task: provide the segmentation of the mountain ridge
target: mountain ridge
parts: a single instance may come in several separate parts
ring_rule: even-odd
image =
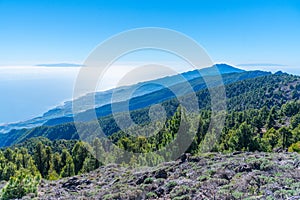
[[[299,77],[286,74],[281,74],[277,75],[260,71],[256,72],[247,72],[235,74],[230,74],[223,76],[225,84],[227,82],[226,86],[227,96],[227,102],[229,111],[237,110],[236,111],[252,108],[262,108],[267,101],[269,108],[276,105],[280,106],[284,103],[298,97],[294,93],[299,87],[297,86]],[[9,146],[16,143],[21,142],[31,137],[43,136],[52,139],[50,140],[61,139],[77,139],[80,137],[76,133],[76,129],[73,123],[64,120],[64,124],[57,123],[49,124],[30,129],[15,130],[9,134],[1,134],[0,141],[3,146]],[[119,131],[112,116],[108,116],[100,117],[98,120],[106,135],[110,135],[118,131]],[[148,114],[149,107],[130,112],[133,121],[138,122],[136,123],[149,121]],[[199,105],[201,109],[209,109],[209,92],[205,88],[196,93],[199,99]],[[172,116],[178,105],[177,101],[172,99],[161,103],[166,106],[168,116]],[[278,87],[278,85],[286,91],[283,96],[278,95],[275,87]],[[265,95],[265,90],[268,91],[273,91],[275,96]],[[253,78],[253,73],[260,76]],[[198,87],[197,80],[194,84]],[[289,85],[293,85],[293,87],[289,87]],[[97,126],[97,120],[96,122],[95,126]],[[261,95],[264,95],[263,99]],[[242,103],[244,106],[240,106]],[[248,97],[249,94],[251,98]]]
[[[216,64],[211,67],[185,72],[181,74],[161,78],[149,81],[143,82],[129,86],[124,86],[116,88],[101,92],[97,92],[95,95],[95,105],[85,105],[82,102],[83,111],[87,111],[89,109],[94,107],[98,108],[102,106],[107,105],[111,102],[112,98],[112,94],[114,94],[114,99],[118,102],[125,101],[124,96],[128,96],[126,92],[134,90],[137,91],[130,98],[141,96],[163,89],[162,85],[169,87],[176,84],[180,83],[183,76],[187,81],[204,76],[211,76],[216,75],[216,71],[219,71],[220,74],[237,73],[241,73],[246,71],[226,64]],[[57,106],[49,110],[42,115],[28,120],[11,123],[7,123],[0,126],[0,133],[6,133],[13,129],[32,128],[55,120],[59,118],[73,118],[72,107],[72,101],[65,101],[62,106]],[[80,98],[80,101],[84,102],[84,98],[87,98],[88,95],[94,95],[92,94],[87,94]],[[152,84],[151,87],[148,85]]]

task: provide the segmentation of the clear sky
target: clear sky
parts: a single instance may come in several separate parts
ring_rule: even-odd
[[[300,52],[300,0],[227,0],[222,1],[212,0],[129,0],[104,0],[100,1],[86,0],[0,0],[0,65],[33,65],[43,63],[58,63],[63,62],[82,63],[91,51],[101,42],[111,36],[125,30],[142,27],[162,27],[177,30],[191,37],[204,47],[215,62],[226,62],[232,64],[263,63],[280,64],[290,67],[300,66],[299,56]]]

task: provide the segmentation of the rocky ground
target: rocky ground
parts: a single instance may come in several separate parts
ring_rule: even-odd
[[[56,181],[47,181],[43,180],[39,189],[38,199],[147,199],[254,199],[300,199],[300,155],[295,153],[246,153],[236,152],[232,154],[223,154],[211,153],[196,157],[190,157],[185,160],[180,160],[163,164],[159,166],[137,171],[133,169],[121,167],[117,165],[111,165],[100,168],[90,173],[77,176]]]

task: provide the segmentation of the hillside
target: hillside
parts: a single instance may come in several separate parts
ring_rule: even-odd
[[[107,115],[111,113],[107,108],[111,102],[115,103],[129,100],[128,97],[135,99],[146,95],[156,97],[155,101],[163,101],[174,97],[173,95],[165,94],[165,89],[177,85],[182,85],[182,81],[200,80],[200,82],[203,86],[203,77],[209,76],[224,75],[235,73],[235,74],[244,72],[246,71],[224,64],[217,64],[211,67],[185,72],[181,74],[165,77],[149,81],[143,82],[128,86],[123,86],[105,91],[87,94],[74,101],[80,103],[81,111],[79,112],[85,112],[85,111],[95,107],[102,111],[99,117]],[[67,101],[62,105],[58,106],[48,111],[41,116],[36,117],[32,119],[15,123],[6,124],[0,126],[0,133],[6,133],[13,129],[31,128],[43,125],[44,124],[49,125],[60,124],[72,121],[73,120],[72,101]],[[246,78],[259,76],[268,74],[266,72],[262,72],[260,73],[253,73]],[[87,100],[91,95],[95,95],[95,101],[91,106]],[[132,110],[146,106],[144,105],[138,105],[137,107],[133,107]],[[147,105],[152,102],[150,100]],[[238,78],[234,79],[238,81]]]
[[[45,136],[51,139],[77,139],[78,137],[74,132],[75,127],[72,125],[73,117],[68,114],[71,110],[67,111],[71,107],[66,105],[66,110],[62,111],[60,108],[58,113],[66,113],[62,116],[57,114],[56,109],[50,111],[43,116],[45,117],[39,117],[27,122],[22,122],[15,124],[3,126],[3,130],[8,130],[14,127],[19,127],[7,133],[0,134],[0,146],[9,146],[18,142],[24,141],[24,139],[31,137]],[[165,101],[168,106],[174,104],[172,98],[174,98],[174,94],[167,88],[160,88],[159,90],[135,97],[135,95],[130,99],[129,106],[130,110],[138,114],[131,115],[134,119],[137,116],[141,117],[139,113],[145,112],[145,108],[156,103],[161,103]],[[257,77],[271,75],[268,72],[256,71],[245,72],[227,65],[217,65],[218,69],[222,70],[224,84],[228,84],[243,80],[249,79]],[[200,91],[206,88],[204,78],[198,77],[200,72],[192,71],[182,74],[189,79],[191,85],[195,91]],[[100,120],[102,125],[106,126],[111,123],[115,124],[110,115],[111,113],[111,104],[107,104],[96,108],[96,112]],[[179,92],[178,94],[184,95],[186,90],[185,85],[181,85],[176,78],[178,75],[174,77],[168,77],[150,82],[155,82],[162,83],[167,81],[169,85],[171,84],[169,79],[173,80],[174,79],[178,81],[173,83],[172,87]],[[90,110],[79,113],[77,118],[81,118],[85,121],[88,121]],[[66,132],[57,134],[56,130],[53,136],[44,134],[50,129],[52,130],[60,129],[58,130]],[[114,103],[114,107],[119,109],[118,112],[123,112],[122,107],[118,108],[118,104],[123,104],[127,101]],[[167,108],[170,117],[175,109],[173,108]],[[203,73],[207,75],[211,70],[211,68],[206,68]],[[107,130],[107,135],[117,131],[116,129]],[[106,95],[105,99],[111,96],[105,92],[96,95]],[[22,127],[27,127],[27,123],[29,127],[33,126],[38,128],[26,128],[19,129]],[[209,95],[204,94],[206,99]],[[131,87],[138,87],[137,84]],[[63,131],[65,128],[68,130]],[[230,72],[236,72],[234,73],[228,73]],[[142,84],[148,84],[148,82]],[[138,119],[141,121],[144,119]],[[199,102],[204,103],[199,100]],[[41,120],[43,121],[41,125]],[[177,106],[175,105],[170,107]],[[124,91],[123,87],[122,91]],[[25,136],[30,135],[32,136]]]
[[[149,106],[131,111],[132,120],[147,130],[133,125],[121,130],[111,115],[100,117],[94,121],[82,122],[76,127],[70,122],[51,126],[45,125],[29,129],[14,130],[8,134],[1,135],[0,139],[2,146],[11,146],[0,149],[0,178],[2,186],[6,185],[1,192],[1,199],[20,198],[28,193],[27,199],[37,195],[41,199],[54,199],[61,195],[64,199],[84,198],[97,199],[142,199],[146,198],[197,199],[213,198],[218,199],[263,199],[267,196],[271,199],[297,199],[299,195],[299,166],[300,140],[300,77],[282,73],[271,74],[262,72],[244,72],[224,75],[226,95],[227,111],[224,125],[216,135],[219,124],[210,129],[212,112],[210,108],[210,96],[208,90],[199,84],[199,78],[190,81],[194,88],[201,87],[196,93],[198,100],[200,111],[188,116],[176,98],[166,100],[161,103],[167,114],[166,122],[155,121],[149,125]],[[107,137],[99,135],[98,121]],[[153,166],[135,171],[142,166]],[[115,114],[119,117],[123,117],[123,112]],[[182,124],[184,128],[180,135],[179,130]],[[157,127],[161,127],[158,132],[153,132]],[[77,127],[82,135],[78,136]],[[183,97],[189,99],[189,93]],[[253,78],[253,74],[261,74]],[[193,133],[194,137],[186,137]],[[181,156],[178,161],[171,162]]]
[[[251,109],[260,109],[266,106],[269,110],[274,106],[280,107],[287,102],[294,100],[298,100],[300,92],[299,88],[300,82],[300,77],[286,74],[271,74],[263,72],[243,72],[243,73],[223,75],[223,79],[226,85],[225,85],[227,100],[227,108],[229,112],[236,111],[241,111]],[[64,118],[58,118],[58,122],[53,120],[45,125],[30,129],[14,130],[7,134],[1,134],[0,139],[0,144],[3,146],[9,146],[24,141],[29,138],[41,136],[46,137],[52,140],[59,139],[78,139],[79,137],[76,133],[75,125]],[[149,108],[147,105],[161,102],[166,94],[173,94],[163,90],[158,91],[158,92],[131,99],[130,106],[138,110],[131,110],[131,116],[134,121],[141,124],[145,123],[149,120],[148,113]],[[111,105],[107,105],[96,109],[96,112],[100,115],[99,122],[103,130],[106,135],[112,135],[120,130],[110,113],[111,113]],[[198,79],[194,79],[190,82],[198,92],[196,93],[199,100],[199,108],[203,110],[210,110],[210,97],[207,89],[204,88],[203,80]],[[165,100],[162,104],[165,108],[169,118],[173,115],[178,105],[178,101],[176,99]],[[86,129],[93,129],[87,127],[92,127],[96,122],[86,123]],[[87,119],[83,116],[88,115],[89,110],[81,114],[83,119]],[[68,120],[72,121],[72,117]],[[61,124],[59,122],[67,122]],[[122,115],[121,110],[119,115]]]
[[[39,187],[38,198],[41,199],[107,199],[186,199],[184,200],[193,199],[300,199],[300,158],[299,154],[293,153],[247,153],[236,152],[231,154],[223,154],[211,153],[200,156],[194,156],[182,161],[180,160],[168,163],[151,168],[137,170],[114,165],[104,166],[92,172],[69,178],[67,178],[57,181],[42,181]]]

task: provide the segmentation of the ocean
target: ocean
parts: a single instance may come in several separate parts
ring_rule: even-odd
[[[1,95],[0,100],[0,124],[3,124],[11,122],[21,121],[41,115],[48,110],[72,98],[74,82],[77,76],[78,68],[73,68],[27,67],[0,67],[0,91]]]

